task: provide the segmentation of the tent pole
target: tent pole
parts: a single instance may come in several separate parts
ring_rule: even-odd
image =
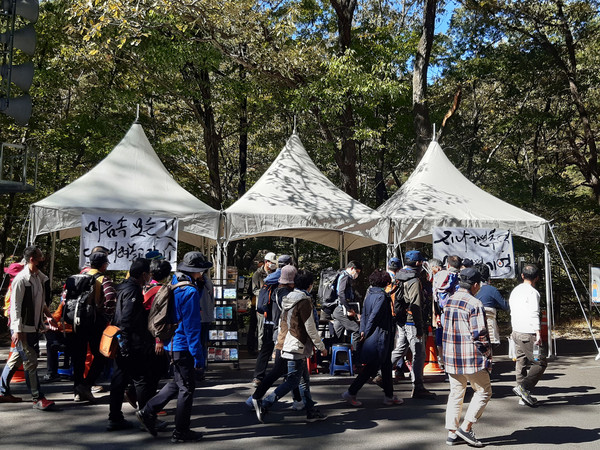
[[[551,226],[548,227],[551,233],[556,247],[574,292],[589,330],[593,341],[598,351],[598,353],[595,358],[596,360],[600,360],[600,348],[596,340],[591,326],[584,309],[583,304],[577,291],[564,257],[559,245],[558,240]]]
[[[56,232],[52,232],[51,235],[51,245],[50,260],[49,277],[50,285],[51,287],[53,283],[54,269],[55,260],[56,242]]]
[[[343,267],[343,232],[340,232],[339,237],[338,253],[339,255],[339,268],[342,269]]]
[[[554,315],[553,301],[552,284],[551,261],[548,244],[544,243],[545,274],[546,272],[545,283],[547,306],[547,310],[548,334],[547,338],[548,342],[548,357],[553,356],[557,356],[556,349],[556,344],[553,339]]]

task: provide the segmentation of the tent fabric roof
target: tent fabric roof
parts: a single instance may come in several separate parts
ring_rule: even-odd
[[[381,214],[390,218],[394,233],[394,244],[410,241],[430,242],[434,227],[496,228],[510,230],[512,234],[542,243],[546,243],[546,220],[518,208],[497,198],[481,189],[469,180],[450,162],[437,142],[432,142],[419,164],[409,178],[395,194],[377,209]]]
[[[140,124],[134,123],[119,144],[99,163],[89,172],[53,194],[31,205],[30,211],[32,220],[31,237],[50,232],[61,231],[60,238],[80,236],[81,213],[127,214],[132,215],[152,215],[160,217],[177,217],[179,221],[179,239],[194,245],[201,245],[204,238],[217,240],[219,232],[220,212],[208,206],[180,186],[166,169],[153,149]]]
[[[318,169],[303,146],[297,134],[293,134],[275,160],[258,181],[237,201],[226,210],[226,239],[229,241],[258,236],[288,236],[308,240],[343,250],[350,250],[380,243],[387,242],[387,227],[380,214],[359,202],[338,188],[324,175]]]

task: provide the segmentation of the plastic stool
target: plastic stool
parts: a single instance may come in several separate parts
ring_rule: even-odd
[[[334,375],[336,371],[346,371],[350,372],[350,375],[353,376],[353,370],[351,348],[352,348],[351,344],[334,344],[332,350],[330,369],[330,374]],[[346,354],[347,360],[343,363],[338,363],[338,354]]]
[[[67,368],[59,368],[57,371],[58,374],[64,376],[73,377],[73,368],[72,364]],[[60,359],[62,355],[64,358],[64,352],[60,351],[58,353],[58,360],[60,365]]]

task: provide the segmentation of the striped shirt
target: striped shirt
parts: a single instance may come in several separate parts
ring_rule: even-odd
[[[473,374],[491,367],[491,349],[484,308],[481,301],[472,296],[466,289],[459,288],[449,299],[444,309],[443,324],[443,353],[446,372],[453,374]]]

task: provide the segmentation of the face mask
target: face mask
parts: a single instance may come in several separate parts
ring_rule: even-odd
[[[357,279],[359,275],[359,273],[355,270],[353,270],[350,274],[353,279]]]
[[[275,270],[277,266],[276,265],[275,263],[269,263],[268,267],[269,267],[270,270]]]

